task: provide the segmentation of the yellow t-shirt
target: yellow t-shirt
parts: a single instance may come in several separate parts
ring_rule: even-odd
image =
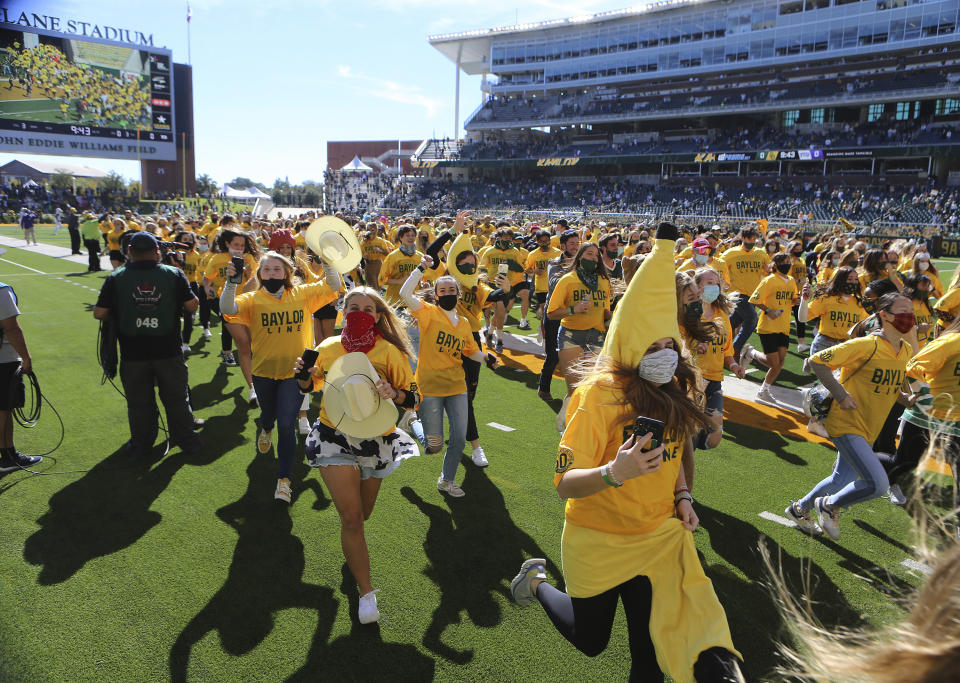
[[[890,343],[873,333],[865,337],[850,340],[819,352],[810,357],[810,361],[826,365],[832,369],[841,368],[840,382],[844,388],[857,402],[858,408],[854,410],[844,410],[834,403],[824,423],[826,430],[832,436],[851,434],[861,435],[870,445],[876,440],[891,408],[898,397],[905,377],[906,364],[913,354],[913,348],[904,340],[896,353]]]
[[[809,320],[820,318],[818,333],[834,339],[847,340],[849,329],[867,316],[867,312],[853,295],[841,295],[816,298],[808,303]]]
[[[960,287],[953,287],[935,303],[934,308],[935,311],[944,323],[948,323],[955,319],[960,312]],[[960,271],[960,267],[956,270]]]
[[[221,293],[227,278],[226,271],[227,266],[231,261],[231,254],[224,252],[219,252],[212,255],[207,262],[203,272],[203,276],[210,282],[218,297]],[[250,278],[245,279],[238,287],[238,290],[242,289],[248,280],[253,278],[257,269],[257,263],[254,257],[248,253],[244,253],[245,269],[249,267],[251,274]]]
[[[774,273],[763,279],[751,296],[749,302],[755,305],[761,305],[770,310],[779,310],[783,313],[775,318],[770,317],[765,310],[760,312],[757,332],[764,334],[790,334],[790,315],[794,299],[798,294],[796,282],[792,277]]]
[[[313,346],[313,334],[312,313],[337,299],[337,294],[323,282],[297,286],[283,291],[280,300],[262,289],[240,295],[236,300],[238,311],[236,315],[224,316],[228,322],[242,324],[249,327],[253,359],[252,374],[273,379],[286,379],[294,376],[293,364],[304,350]]]
[[[438,306],[423,302],[420,309],[410,311],[419,325],[420,338],[416,378],[423,395],[440,397],[456,395],[467,391],[462,363],[462,357],[468,357],[478,352],[479,348],[474,340],[470,324],[464,315],[459,317],[455,328],[446,313]]]
[[[183,270],[189,282],[198,282],[202,274],[198,269],[198,267],[201,257],[196,251],[191,251],[184,254]]]
[[[823,284],[829,282],[832,278],[836,270],[831,266],[825,266],[818,272],[816,280],[817,284]]]
[[[492,290],[485,284],[481,282],[477,286],[476,291],[468,290],[465,288],[461,288],[462,292],[457,304],[457,309],[458,314],[467,319],[470,325],[472,332],[477,332],[481,330],[483,326],[483,310],[487,305],[487,299]]]
[[[806,265],[803,259],[794,257],[791,265],[790,276],[802,287],[803,283],[807,280],[808,275]]]
[[[558,310],[574,307],[582,301],[591,301],[592,305],[588,311],[584,313],[569,314],[563,317],[561,323],[563,327],[572,330],[582,330],[595,329],[602,332],[606,329],[605,318],[605,313],[610,307],[610,285],[607,279],[598,276],[598,291],[591,291],[582,281],[576,271],[571,271],[560,278],[550,298],[548,313]]]
[[[529,272],[533,272],[534,276],[534,291],[537,293],[544,293],[548,291],[548,272],[547,270],[549,261],[556,258],[562,253],[559,249],[551,248],[546,251],[538,248],[528,254],[524,264],[524,269]]]
[[[675,261],[681,263],[687,260],[692,260],[692,256],[693,254],[691,246],[688,246],[675,256]]]
[[[894,274],[892,277],[884,278],[876,277],[867,272],[862,272],[857,276],[861,286],[861,291],[865,290],[868,284],[879,279],[889,279],[895,283],[900,280],[899,275]]]
[[[770,263],[770,259],[764,250],[755,247],[749,252],[744,251],[742,247],[738,246],[727,250],[720,258],[729,268],[730,283],[732,291],[744,293],[752,293],[766,275],[765,267]]]
[[[944,292],[944,288],[938,275],[933,273],[929,271],[922,273],[925,275],[931,280],[931,295],[935,298],[939,298],[943,296]]]
[[[930,413],[933,417],[942,420],[960,421],[960,362],[960,333],[950,332],[932,340],[916,355],[907,362],[906,371],[909,377],[928,383],[933,400]]]
[[[403,282],[422,261],[424,254],[418,251],[408,257],[398,249],[393,249],[384,259],[378,277],[378,284],[382,287],[386,287],[384,298],[387,304],[393,306],[405,306],[399,292]],[[401,284],[387,284],[388,279],[399,279]]]
[[[106,233],[108,249],[112,251],[120,251],[120,237],[125,233],[122,231],[112,230]]]
[[[360,241],[361,250],[365,259],[373,261],[382,261],[394,248],[392,244],[379,237],[375,236],[371,238],[372,239]]]
[[[395,345],[378,336],[373,347],[365,353],[380,377],[390,383],[394,388],[417,395],[416,403],[419,404],[419,391],[407,358]],[[316,349],[319,353],[316,363],[317,371],[314,375],[314,390],[320,389],[327,373],[336,359],[346,354],[339,335],[324,339]],[[335,429],[325,410],[325,406],[322,402],[318,417],[322,423]],[[389,434],[392,429],[383,434]]]
[[[501,263],[515,262],[520,267],[522,272],[517,272],[508,270],[507,275],[511,288],[514,287],[524,279],[524,274],[522,271],[524,260],[519,249],[513,248],[506,250],[501,250],[495,247],[491,247],[490,249],[485,251],[481,257],[479,268],[487,271],[488,277],[491,282],[494,282],[498,274],[498,270]]]
[[[684,272],[695,271],[700,268],[705,267],[712,268],[718,275],[724,284],[730,286],[730,275],[729,268],[724,261],[717,259],[713,259],[703,266],[699,266],[691,259],[687,259],[676,269],[680,272]]]
[[[735,355],[733,350],[732,341],[733,335],[729,316],[721,310],[715,308],[713,320],[708,319],[706,315],[702,316],[703,322],[713,322],[716,327],[717,332],[707,344],[707,350],[703,355],[697,352],[698,342],[688,339],[687,344],[691,351],[692,357],[704,378],[713,381],[722,381],[724,373],[724,359]]]
[[[931,339],[934,333],[934,328],[935,318],[930,308],[923,301],[912,300],[916,322],[917,337],[921,350],[925,345]],[[924,324],[930,325],[925,334],[921,334],[920,326]]]
[[[628,535],[650,533],[674,514],[674,488],[680,471],[684,439],[669,429],[664,437],[665,445],[662,464],[656,472],[627,480],[621,488],[609,487],[589,496],[567,499],[565,506],[566,523],[608,533]],[[605,385],[589,384],[576,389],[570,400],[567,412],[567,427],[560,441],[553,483],[558,486],[564,474],[572,469],[591,469],[613,461],[620,447],[632,433],[636,417],[620,391]]]

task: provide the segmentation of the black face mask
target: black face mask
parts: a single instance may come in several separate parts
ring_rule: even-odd
[[[788,274],[791,269],[791,264],[778,264],[776,267],[778,272],[784,275]]]
[[[539,247],[542,251],[546,252],[549,251],[550,247],[549,243],[545,245],[540,245]]]
[[[849,282],[845,282],[842,287],[842,291],[846,294],[855,294],[860,291],[860,287],[859,282],[853,283]]]
[[[456,266],[459,272],[466,275],[473,275],[476,271],[476,265],[472,263],[468,262],[462,262]]]
[[[804,252],[798,251],[796,251],[792,253],[793,257],[798,258],[802,257],[803,253]]]
[[[262,279],[262,285],[266,290],[272,294],[275,294],[283,288],[285,283],[285,280],[281,278]]]
[[[610,251],[611,250],[606,250],[606,251],[608,258],[612,259],[616,259],[619,255],[618,250]]]
[[[871,300],[863,299],[862,304],[864,308],[867,312],[873,314],[876,310],[876,302]]]
[[[458,297],[454,294],[447,294],[437,296],[437,304],[443,309],[447,311],[452,311],[456,306]]]

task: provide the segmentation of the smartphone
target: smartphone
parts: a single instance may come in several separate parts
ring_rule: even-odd
[[[502,263],[498,265],[498,276],[507,276],[509,269],[507,263]]]
[[[301,356],[303,362],[303,366],[296,376],[298,380],[307,380],[310,376],[309,369],[313,367],[315,364],[319,354],[315,349],[306,348]]]
[[[228,280],[232,283],[239,284],[242,282],[244,267],[245,265],[243,257],[232,257],[231,260],[235,270],[237,271],[235,275]]]
[[[641,416],[637,418],[633,432],[634,436],[638,439],[649,433],[653,434],[650,442],[646,445],[645,450],[652,450],[663,444],[664,432],[664,423],[658,420]]]

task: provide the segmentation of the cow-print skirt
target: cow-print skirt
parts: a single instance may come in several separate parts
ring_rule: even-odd
[[[397,427],[388,435],[369,438],[357,438],[342,433],[322,423],[318,418],[306,440],[305,449],[309,465],[313,467],[321,467],[329,465],[352,465],[360,469],[364,479],[371,477],[383,478],[396,469],[403,460],[420,455],[420,450],[411,436]]]

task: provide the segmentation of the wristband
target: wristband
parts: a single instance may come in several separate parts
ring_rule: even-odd
[[[680,494],[680,493],[685,492],[689,493],[690,489],[686,486],[682,486],[675,490],[675,497]]]
[[[423,265],[421,264],[416,267],[416,269],[423,273],[425,272],[425,269]]]
[[[692,496],[686,492],[682,492],[675,496],[675,502],[674,500],[675,508],[681,500],[685,500],[689,501],[692,506],[693,500]]]
[[[603,479],[609,486],[613,487],[618,488],[623,485],[622,482],[617,482],[612,473],[610,464],[609,463],[600,467],[600,472]]]

